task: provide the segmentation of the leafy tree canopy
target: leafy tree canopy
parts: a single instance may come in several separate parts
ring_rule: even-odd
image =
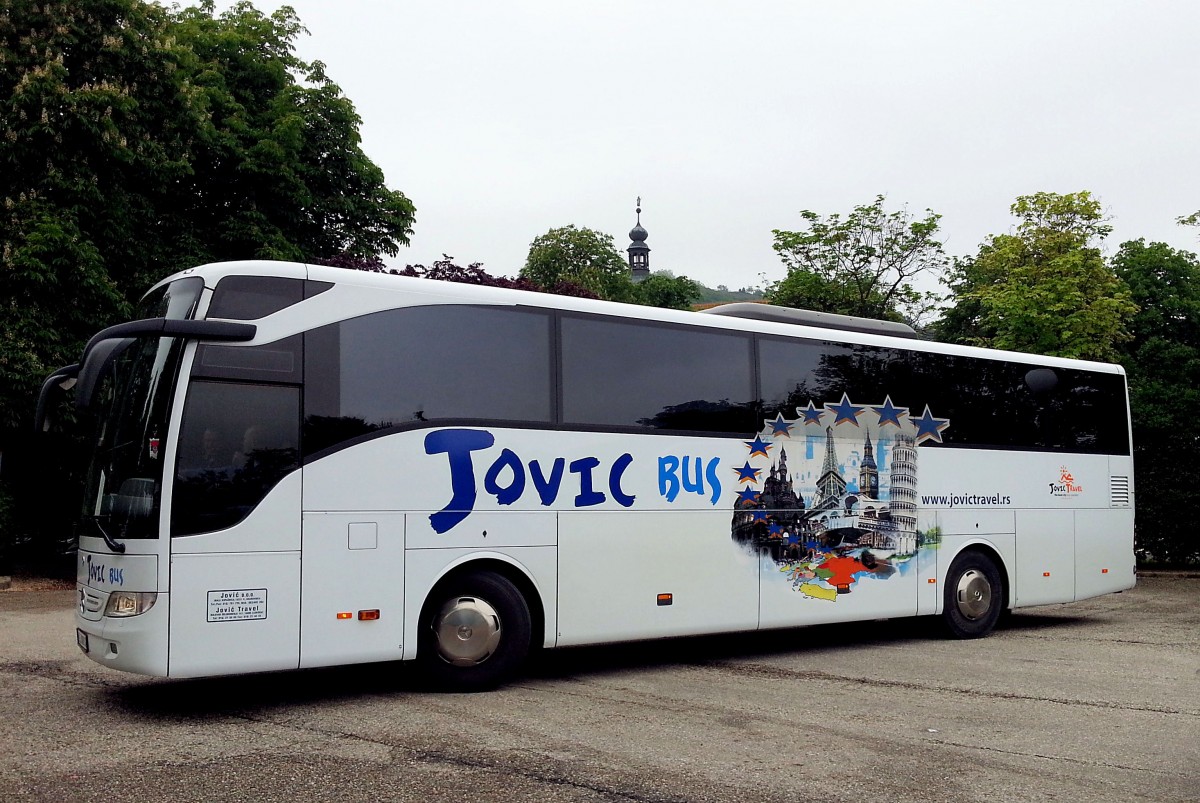
[[[357,113],[318,62],[306,63],[295,57],[292,43],[304,31],[290,7],[266,17],[245,1],[218,15],[211,0],[197,7],[168,9],[142,0],[85,0],[81,2],[11,0],[0,15],[0,274],[5,289],[0,337],[0,426],[14,426],[29,413],[39,380],[52,367],[74,360],[87,336],[129,312],[129,303],[163,275],[203,262],[243,258],[303,259],[345,253],[364,257],[379,253],[395,254],[411,233],[414,209],[404,194],[386,188],[381,171],[361,152]]]
[[[1123,350],[1127,352],[1150,339],[1158,338],[1192,344],[1200,351],[1200,264],[1195,253],[1174,249],[1163,243],[1147,243],[1140,239],[1122,244],[1112,261],[1113,270],[1129,289],[1131,299],[1139,308],[1130,321],[1131,341]]]
[[[923,273],[939,279],[949,262],[937,237],[940,216],[927,209],[924,219],[915,219],[904,209],[889,213],[884,210],[885,197],[880,195],[870,204],[857,206],[844,218],[837,213],[824,217],[807,209],[800,213],[807,227],[799,231],[774,230],[774,248],[787,269],[786,277],[767,288],[766,299],[775,304],[870,318],[920,323],[937,299],[935,294],[917,289],[913,279]]]
[[[1200,265],[1195,254],[1176,250],[1163,243],[1147,244],[1142,240],[1124,243],[1112,261],[1114,270],[1130,289],[1131,297],[1139,308],[1130,321],[1131,338],[1121,346],[1121,355],[1129,376],[1135,427],[1135,445],[1148,438],[1164,442],[1180,439],[1190,443],[1200,442],[1200,421],[1189,412],[1200,405]]]
[[[666,271],[652,273],[640,282],[633,285],[633,301],[642,305],[684,310],[690,309],[702,297],[703,289],[699,283],[684,276],[675,276]]]
[[[629,278],[629,266],[616,249],[612,236],[585,227],[567,226],[552,229],[532,240],[525,265],[518,275],[540,287],[548,288],[564,280],[573,282],[608,300],[630,301],[632,284]]]
[[[584,288],[602,299],[675,309],[688,309],[701,297],[702,289],[698,283],[684,276],[676,276],[667,271],[658,271],[638,283],[632,281],[628,264],[615,247],[612,236],[584,227],[568,226],[552,229],[532,241],[524,268],[519,272],[519,280],[526,280],[536,287],[551,292],[558,292],[554,288],[566,282],[566,287],[576,286]]]
[[[1010,211],[1019,220],[1015,233],[989,236],[974,257],[956,261],[947,283],[953,291],[953,302],[937,325],[938,336],[947,341],[1059,356],[1112,361],[1118,356],[1118,345],[1129,337],[1128,323],[1137,309],[1126,286],[1106,262],[1098,246],[1111,230],[1103,217],[1099,202],[1085,191],[1063,195],[1043,192],[1017,198]]]

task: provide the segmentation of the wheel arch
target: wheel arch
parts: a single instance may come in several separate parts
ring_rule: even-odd
[[[465,575],[486,571],[499,575],[512,583],[524,598],[529,609],[531,632],[531,644],[535,650],[543,645],[545,638],[546,616],[544,599],[528,568],[508,556],[497,553],[472,555],[447,566],[430,586],[424,596],[418,622],[425,622],[431,613],[431,606],[435,604],[440,588]]]
[[[948,571],[955,561],[965,554],[974,552],[986,557],[995,565],[1001,580],[1003,597],[1002,610],[1008,610],[1012,609],[1013,597],[1011,590],[1011,581],[1008,566],[999,549],[989,542],[980,540],[969,543],[960,548],[946,565]],[[939,594],[938,605],[941,614],[942,600]]]

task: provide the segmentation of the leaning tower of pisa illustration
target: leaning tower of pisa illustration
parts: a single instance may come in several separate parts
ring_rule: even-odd
[[[890,469],[890,500],[889,507],[892,520],[896,528],[896,549],[898,554],[911,554],[917,551],[917,520],[916,515],[917,503],[917,451],[913,436],[906,434],[898,434],[893,442]]]

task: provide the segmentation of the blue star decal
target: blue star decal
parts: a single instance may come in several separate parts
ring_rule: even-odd
[[[751,513],[751,520],[756,522],[759,521],[766,521],[769,515],[764,511],[760,511],[756,510]]]
[[[857,416],[863,412],[866,407],[857,407],[851,404],[846,393],[843,394],[842,400],[836,405],[832,405],[826,404],[826,409],[836,414],[834,425],[844,422],[848,422],[858,426]]]
[[[916,443],[920,443],[927,439],[942,443],[941,433],[950,425],[949,419],[938,419],[933,417],[927,404],[921,417],[911,419],[917,426]]]
[[[803,423],[806,425],[811,423],[820,424],[821,418],[825,411],[817,409],[810,399],[807,408],[796,408],[797,413],[803,417]]]
[[[895,424],[898,428],[901,424],[899,418],[908,414],[907,408],[898,408],[893,405],[889,395],[882,406],[876,406],[871,408],[879,417],[879,423],[881,427],[887,424]]]
[[[760,496],[760,492],[752,488],[747,488],[738,492],[739,504],[743,507],[756,504],[759,496]]]
[[[784,419],[780,411],[774,421],[765,421],[766,425],[772,428],[772,437],[782,435],[790,438],[790,428],[795,424]]]
[[[754,468],[747,461],[743,467],[731,469],[739,474],[739,482],[757,482],[757,476],[762,470]]]
[[[761,436],[756,436],[755,440],[750,442],[744,442],[750,449],[750,457],[760,455],[764,457],[768,457],[768,451],[771,446],[762,440]]]
[[[768,527],[768,532],[772,535],[781,535],[783,531],[783,527],[777,523],[771,523]]]

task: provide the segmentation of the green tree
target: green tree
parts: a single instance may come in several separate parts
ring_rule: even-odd
[[[952,291],[952,304],[935,327],[940,340],[1058,356],[1111,361],[1118,357],[1118,346],[1129,337],[1128,322],[1137,309],[1126,286],[1106,262],[1098,245],[1111,230],[1104,220],[1099,202],[1086,191],[1068,194],[1042,193],[1019,197],[1010,209],[1019,221],[1014,234],[990,235],[973,258],[957,260],[947,282]]]
[[[1200,562],[1200,545],[1189,530],[1179,526],[1178,512],[1200,505],[1200,468],[1192,457],[1200,441],[1200,421],[1191,412],[1200,406],[1200,262],[1195,254],[1175,250],[1165,244],[1136,241],[1123,243],[1111,262],[1116,273],[1127,285],[1139,310],[1130,321],[1131,339],[1121,346],[1121,360],[1128,372],[1138,483],[1143,489],[1170,488],[1172,492],[1161,500],[1150,494],[1141,495],[1137,511],[1138,549],[1163,561],[1177,563]]]
[[[0,273],[4,279],[4,312],[0,342],[0,426],[13,428],[29,409],[31,395],[48,366],[72,361],[83,338],[126,310],[122,279],[138,275],[145,260],[133,257],[134,244],[155,225],[144,189],[149,182],[166,185],[177,179],[185,148],[181,129],[196,126],[198,115],[187,122],[188,104],[170,84],[180,54],[168,41],[169,18],[158,6],[118,2],[71,4],[10,3],[0,18],[0,131],[0,193],[5,207],[0,212]]]
[[[673,309],[688,310],[702,297],[703,289],[701,285],[685,276],[676,276],[666,271],[658,271],[644,278],[641,282],[632,285],[632,301],[642,305]]]
[[[937,299],[935,294],[917,289],[913,279],[923,274],[939,278],[948,261],[937,235],[941,216],[927,210],[924,219],[914,219],[905,209],[889,213],[884,210],[885,197],[880,195],[870,204],[857,206],[844,218],[837,213],[824,217],[807,209],[800,213],[808,226],[802,231],[774,230],[774,249],[787,268],[787,276],[767,288],[766,299],[775,304],[870,318],[920,323]]]
[[[346,254],[367,257],[382,253],[394,256],[410,236],[415,209],[402,193],[386,188],[382,171],[361,151],[360,120],[352,104],[326,74],[322,62],[305,63],[294,56],[294,41],[304,30],[294,12],[287,6],[266,17],[244,1],[216,17],[212,0],[177,12],[171,30],[187,51],[185,83],[193,87],[206,123],[198,133],[200,144],[194,151],[181,219],[200,257],[306,259]]]
[[[75,361],[89,335],[129,314],[131,301],[164,275],[198,263],[239,258],[305,259],[347,254],[363,257],[395,253],[411,234],[414,210],[406,196],[385,186],[381,172],[361,151],[358,114],[318,63],[307,64],[294,56],[293,42],[304,31],[290,7],[266,16],[243,2],[218,15],[211,0],[193,8],[166,8],[144,0],[8,0],[0,11],[0,337],[0,445],[8,468],[31,418],[39,382],[52,368]]]
[[[92,0],[46,3],[12,0],[0,16],[0,245],[0,274],[5,282],[4,321],[0,326],[0,427],[11,427],[28,418],[38,381],[51,367],[73,361],[88,335],[128,313],[129,302],[162,276],[196,263],[237,258],[314,258],[346,253],[355,255],[394,254],[410,235],[414,209],[404,194],[386,189],[380,170],[362,153],[355,110],[318,63],[308,64],[293,56],[293,43],[303,30],[289,7],[265,16],[244,2],[217,16],[212,3],[172,11],[141,0]]]
[[[532,240],[525,265],[518,276],[546,290],[565,280],[583,287],[604,299],[616,301],[633,301],[633,285],[629,278],[629,266],[616,249],[612,236],[584,227],[569,225],[551,230]]]
[[[657,271],[638,283],[632,281],[628,264],[617,249],[612,236],[584,227],[568,226],[552,229],[532,241],[524,268],[519,273],[518,281],[528,282],[535,289],[564,295],[579,295],[580,288],[601,299],[666,308],[689,309],[702,295],[702,286],[685,276],[676,276],[668,271]]]

